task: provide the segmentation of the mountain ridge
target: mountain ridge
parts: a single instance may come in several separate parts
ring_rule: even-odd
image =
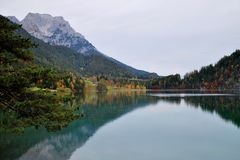
[[[36,20],[28,22],[31,24],[27,23],[28,19],[32,19],[32,17],[38,16],[36,17],[43,16],[39,19],[53,19],[55,18],[48,14],[37,14],[30,13],[20,22],[16,17],[12,16],[8,17],[11,21],[16,23],[22,24],[23,28],[27,33],[23,31],[19,33],[32,39],[35,43],[39,44],[39,47],[34,49],[33,50],[36,56],[36,63],[44,65],[77,72],[78,73],[85,76],[103,75],[111,77],[137,78],[146,79],[150,79],[154,77],[158,77],[157,73],[150,73],[145,71],[139,70],[127,65],[112,58],[100,52],[91,44],[92,48],[88,52],[87,54],[79,52],[75,47],[75,49],[67,45],[58,44],[54,44],[54,37],[53,35],[57,33],[51,33],[52,30],[56,31],[56,27],[45,27],[45,33],[43,34],[48,35],[53,38],[50,42],[39,35],[35,35],[44,32],[43,28],[39,30],[39,26],[45,26],[47,22],[40,22],[37,27],[33,22],[37,21]],[[60,21],[70,26],[66,26],[70,32],[66,35],[72,35],[76,33],[80,38],[84,39],[84,36],[77,32],[71,27],[68,22],[63,19],[63,17],[55,17],[56,21]],[[32,30],[34,30],[39,33],[32,33]],[[54,21],[50,23],[55,23]],[[27,29],[31,31],[27,31]],[[30,25],[30,27],[27,26]]]

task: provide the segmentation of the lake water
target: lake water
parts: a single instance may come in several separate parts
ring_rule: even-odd
[[[0,160],[7,160],[17,159],[24,160],[161,160],[239,160],[240,154],[240,99],[238,95],[218,94],[175,94],[143,93],[129,92],[127,93],[115,93],[104,95],[86,96],[82,101],[79,112],[84,113],[84,117],[71,123],[68,127],[58,132],[50,133],[42,128],[37,130],[32,128],[27,129],[24,134],[18,135],[0,133]]]

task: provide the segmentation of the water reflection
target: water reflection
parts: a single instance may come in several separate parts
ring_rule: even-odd
[[[73,122],[66,128],[58,132],[52,133],[47,132],[45,129],[29,129],[23,134],[18,136],[1,133],[0,138],[0,160],[9,160],[18,158],[21,159],[37,160],[56,159],[68,159],[71,155],[74,150],[82,146],[100,127],[113,120],[137,108],[146,106],[152,103],[157,103],[157,97],[151,97],[144,95],[141,93],[131,92],[125,93],[119,92],[115,92],[117,93],[94,95],[86,95],[83,97],[79,97],[76,102],[72,102],[76,105],[80,103],[81,105],[79,112],[84,113],[84,118]]]
[[[161,96],[160,95],[159,100],[169,102],[167,103],[171,103],[180,104],[182,99],[188,106],[196,108],[200,108],[204,111],[206,112],[215,113],[223,119],[223,120],[232,122],[232,123],[238,127],[240,127],[240,97],[237,95],[225,95],[205,96],[187,96],[183,97],[173,96],[172,97],[168,95],[167,97]]]
[[[237,96],[226,96],[222,95],[218,96],[191,96],[183,97],[173,96],[175,97],[167,96],[150,96],[144,93],[128,92],[129,93],[116,92],[110,94],[88,95],[81,96],[73,102],[73,105],[80,105],[78,112],[82,113],[85,115],[82,119],[74,121],[66,128],[60,131],[53,133],[48,133],[45,129],[41,128],[37,130],[32,128],[27,129],[25,133],[17,136],[12,134],[12,135],[1,133],[0,136],[0,160],[7,160],[17,159],[28,160],[49,160],[54,159],[64,160],[69,159],[75,150],[82,147],[97,131],[100,128],[110,122],[136,109],[158,103],[166,102],[170,105],[180,105],[182,101],[190,107],[195,108],[200,108],[204,111],[211,113],[216,113],[223,119],[231,122],[238,127],[240,126],[240,98]]]

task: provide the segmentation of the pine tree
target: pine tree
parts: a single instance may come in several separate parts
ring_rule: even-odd
[[[21,37],[14,32],[22,26],[11,22],[6,18],[0,15],[0,74],[0,96],[1,94],[0,101],[1,105],[5,106],[12,105],[12,102],[20,98],[20,96],[26,87],[30,85],[26,72],[30,65],[33,59],[33,55],[28,49],[35,46],[29,39]]]

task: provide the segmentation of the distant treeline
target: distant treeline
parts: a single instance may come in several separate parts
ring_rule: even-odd
[[[240,50],[237,50],[229,56],[225,56],[214,65],[209,65],[201,68],[199,71],[195,70],[186,74],[185,75],[183,79],[180,78],[182,77],[178,74],[174,75],[170,75],[165,77],[156,78],[151,80],[146,83],[146,88],[151,89],[240,89]]]

